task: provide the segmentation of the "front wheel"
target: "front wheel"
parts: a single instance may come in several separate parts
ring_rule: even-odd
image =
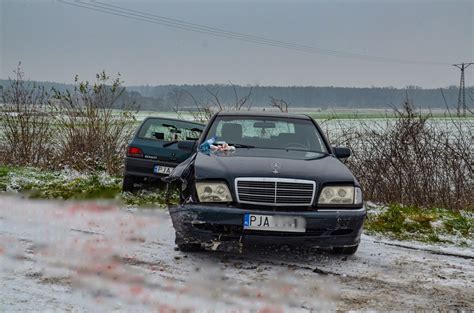
[[[175,243],[180,251],[185,252],[196,252],[201,250],[201,244],[198,242],[190,242],[189,239],[184,238],[180,233],[176,232],[175,233]]]
[[[197,252],[201,250],[201,244],[197,243],[184,243],[180,244],[177,244],[179,251],[186,252]]]
[[[135,190],[134,183],[135,185],[136,180],[134,176],[129,175],[125,175],[123,179],[122,191],[125,192],[134,192]]]
[[[358,248],[358,245],[354,245],[356,246],[342,247],[335,247],[333,248],[333,252],[337,254],[351,255],[355,254]]]

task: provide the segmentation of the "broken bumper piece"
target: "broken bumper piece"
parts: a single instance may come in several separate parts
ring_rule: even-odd
[[[200,243],[206,248],[214,250],[226,250],[241,249],[244,244],[278,244],[329,248],[334,247],[353,246],[359,243],[366,212],[365,207],[354,209],[338,209],[334,208],[316,211],[295,211],[287,212],[283,211],[251,210],[222,205],[184,204],[170,208],[170,213],[176,233],[176,244],[188,242]],[[299,233],[252,230],[243,229],[245,213],[268,215],[299,216],[306,219],[306,231]]]

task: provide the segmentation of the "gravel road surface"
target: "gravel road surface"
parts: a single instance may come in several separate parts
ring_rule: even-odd
[[[200,252],[186,254],[175,250],[173,229],[167,212],[163,210],[126,210],[113,203],[41,201],[0,196],[0,311],[39,310],[150,311],[214,311],[233,310],[271,312],[326,310],[412,310],[416,309],[439,310],[474,309],[474,250],[391,241],[364,235],[357,255],[347,257],[316,250],[300,250],[283,247],[255,248],[244,248],[243,253]]]

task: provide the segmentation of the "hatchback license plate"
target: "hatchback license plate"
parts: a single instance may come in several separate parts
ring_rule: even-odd
[[[246,213],[244,216],[244,223],[243,228],[250,230],[274,231],[291,232],[305,232],[306,225],[306,221],[303,217],[270,215],[261,215]]]
[[[154,173],[157,174],[163,174],[168,175],[173,171],[174,167],[170,167],[158,165],[155,165],[154,168]]]

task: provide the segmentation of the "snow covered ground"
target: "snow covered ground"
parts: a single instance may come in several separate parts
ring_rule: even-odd
[[[0,311],[40,310],[147,311],[195,310],[199,311],[248,310],[274,311],[345,310],[402,310],[415,309],[438,310],[474,309],[474,250],[393,241],[364,235],[357,255],[347,257],[316,250],[306,251],[290,249],[284,247],[267,249],[257,248],[245,249],[242,254],[227,254],[216,252],[182,253],[174,249],[174,235],[168,214],[162,210],[147,210],[127,211],[112,203],[38,201],[0,196]]]

